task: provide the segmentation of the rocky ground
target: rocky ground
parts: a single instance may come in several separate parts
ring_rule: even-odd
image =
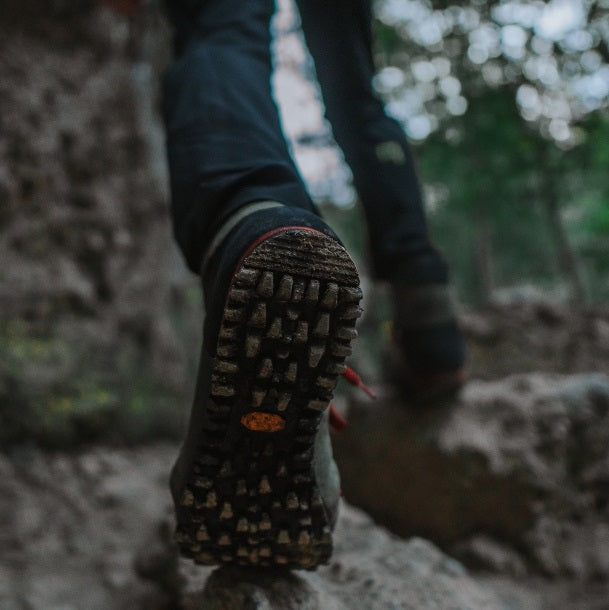
[[[354,403],[348,411],[349,426],[334,439],[346,498],[369,511],[375,518],[403,536],[423,535],[470,564],[518,576],[536,571],[550,576],[569,575],[589,580],[609,578],[609,378],[599,374],[562,375],[531,372],[494,381],[472,380],[462,393],[461,399],[443,408],[408,409],[401,405],[398,395],[386,391],[376,404]]]
[[[23,449],[0,459],[0,539],[3,551],[0,561],[0,606],[3,610],[158,609],[325,609],[369,608],[375,610],[483,610],[543,610],[557,607],[578,610],[607,610],[609,599],[609,586],[606,581],[550,580],[531,575],[518,577],[469,571],[423,538],[400,539],[378,526],[361,511],[344,504],[336,536],[336,550],[330,565],[312,573],[259,573],[240,570],[198,568],[183,560],[177,562],[166,540],[171,521],[167,481],[168,468],[176,452],[175,445],[157,445],[130,450],[96,448],[77,453],[47,453]]]

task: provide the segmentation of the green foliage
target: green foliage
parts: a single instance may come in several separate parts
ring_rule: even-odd
[[[432,201],[430,220],[433,235],[451,262],[461,298],[467,301],[481,301],[485,298],[479,266],[476,261],[483,225],[488,222],[493,283],[497,285],[509,285],[529,281],[543,281],[554,273],[551,251],[551,240],[541,208],[535,194],[537,173],[540,169],[536,161],[539,136],[522,122],[507,91],[487,91],[472,103],[469,112],[449,128],[430,137],[418,150],[423,178],[432,185],[432,192],[444,193],[438,201]]]
[[[609,173],[609,121],[603,109],[609,104],[609,91],[585,85],[609,70],[606,50],[609,40],[602,22],[606,16],[598,3],[573,3],[582,14],[562,31],[552,24],[552,6],[479,0],[461,3],[415,0],[404,5],[379,0],[375,28],[379,68],[378,89],[409,135],[421,144],[418,151],[423,182],[428,185],[430,225],[436,242],[447,254],[462,300],[477,303],[485,302],[494,288],[534,282],[548,287],[568,285],[574,298],[585,301],[588,292],[598,302],[609,297]]]
[[[135,351],[126,346],[109,359],[104,356],[81,353],[79,345],[68,341],[59,334],[44,331],[21,320],[11,320],[0,324],[0,444],[4,447],[16,443],[34,443],[46,447],[70,447],[94,441],[118,443],[137,442],[151,438],[179,436],[181,423],[176,413],[176,393],[168,391],[141,362]]]

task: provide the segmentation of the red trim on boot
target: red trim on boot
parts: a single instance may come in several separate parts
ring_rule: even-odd
[[[310,227],[294,225],[296,226],[285,226],[274,229],[258,237],[246,250],[239,260],[238,264],[236,265],[235,270],[239,269],[243,262],[260,243],[279,233],[291,230],[300,230],[318,233],[324,235],[324,233],[316,229]]]

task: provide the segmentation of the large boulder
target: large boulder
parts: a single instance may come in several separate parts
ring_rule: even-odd
[[[589,578],[609,576],[609,380],[601,374],[564,376],[543,373],[513,376],[493,382],[471,381],[458,401],[444,409],[407,409],[393,396],[384,396],[375,404],[354,402],[348,413],[349,426],[335,438],[345,497],[403,536],[425,536],[474,564],[517,573],[530,569],[550,574],[567,573]]]

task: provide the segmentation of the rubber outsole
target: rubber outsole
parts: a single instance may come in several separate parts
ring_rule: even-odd
[[[350,342],[356,337],[355,322],[361,313],[359,279],[355,266],[343,247],[325,234],[306,228],[289,228],[256,243],[238,265],[227,293],[213,367],[210,399],[206,402],[204,427],[181,499],[176,538],[182,553],[205,565],[229,564],[312,569],[328,561],[332,552],[331,518],[321,496],[313,462],[315,436],[339,376],[345,370],[344,360],[351,352]]]

